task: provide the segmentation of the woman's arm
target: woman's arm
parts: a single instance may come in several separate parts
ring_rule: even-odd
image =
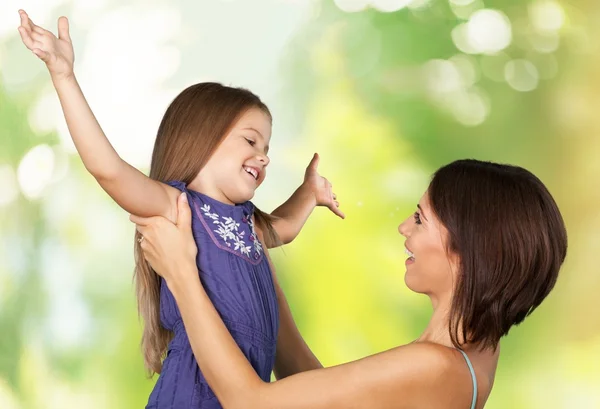
[[[443,394],[451,391],[448,387],[452,375],[445,353],[439,352],[439,347],[425,344],[413,344],[388,351],[353,362],[329,368],[306,371],[273,383],[265,383],[257,375],[229,333],[200,283],[197,268],[194,262],[197,250],[191,234],[191,211],[183,194],[178,201],[178,223],[174,225],[163,218],[150,218],[130,217],[145,238],[141,243],[145,256],[155,270],[164,277],[178,304],[193,352],[203,374],[225,409],[283,409],[390,408],[439,407]]]
[[[20,9],[21,24],[19,32],[25,46],[46,63],[61,104],[68,128],[76,148],[86,168],[110,196],[127,212],[143,216],[152,216],[161,215],[175,221],[176,200],[179,190],[150,178],[121,159],[105,135],[89,106],[76,79],[73,71],[74,57],[73,47],[70,39],[68,21],[64,16],[59,19],[59,39],[50,32],[34,24],[26,13]]]
[[[322,409],[363,408],[367,409],[431,407],[439,400],[439,394],[443,393],[445,385],[440,382],[447,374],[446,368],[440,365],[444,360],[442,356],[438,357],[434,347],[422,344],[401,347],[339,366],[302,372],[273,383],[266,383],[260,379],[231,336],[201,285],[196,267],[191,264],[178,273],[190,277],[184,280],[176,279],[167,282],[178,304],[193,352],[203,374],[225,409]]]

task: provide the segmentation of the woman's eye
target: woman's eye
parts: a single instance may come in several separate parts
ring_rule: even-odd
[[[415,212],[414,215],[415,223],[417,224],[421,224],[421,221],[420,216],[418,212]]]
[[[252,146],[256,145],[255,144],[255,142],[247,138],[245,138],[248,143]]]

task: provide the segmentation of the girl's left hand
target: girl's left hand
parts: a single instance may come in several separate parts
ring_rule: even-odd
[[[18,29],[24,44],[30,50],[39,58],[45,62],[50,73],[53,79],[65,79],[73,76],[74,54],[73,47],[69,32],[69,24],[66,17],[60,17],[58,21],[58,38],[51,32],[35,24],[24,10],[19,10],[19,14],[21,19],[21,24]]]
[[[165,279],[169,286],[173,283],[180,283],[193,278],[198,278],[196,260],[198,249],[193,237],[191,229],[191,213],[186,194],[182,193],[178,199],[178,213],[176,225],[172,223],[167,219],[161,216],[149,217],[139,217],[131,214],[129,220],[136,224],[136,228],[142,235],[140,243],[145,259],[149,262],[154,271]],[[191,272],[195,272],[192,276]]]
[[[339,208],[339,203],[336,195],[332,190],[332,184],[318,173],[319,155],[315,153],[305,172],[304,184],[306,184],[314,194],[317,206],[323,206],[327,207],[335,214],[344,220],[345,215]]]

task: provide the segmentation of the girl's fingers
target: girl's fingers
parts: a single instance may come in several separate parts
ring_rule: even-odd
[[[25,30],[32,31],[32,29],[30,21],[28,16],[27,13],[22,10],[19,11],[21,21],[21,25],[27,29]]]
[[[43,28],[35,24],[27,14],[24,10],[21,14],[21,17],[22,25],[26,25],[27,28],[32,32],[34,32],[43,35],[50,33],[50,34],[52,34]],[[24,19],[25,20],[25,24],[23,24]]]
[[[58,29],[59,39],[71,42],[69,31],[69,23],[67,18],[63,16],[61,16],[58,21]]]
[[[331,206],[330,209],[332,212],[338,216],[343,219],[345,218],[345,214],[338,208],[339,204],[337,201],[335,206]]]
[[[42,60],[42,61],[47,62],[49,61],[50,55],[49,53],[38,48],[35,48],[32,50],[34,54]]]
[[[29,16],[27,16],[28,22],[31,29],[31,30],[40,34],[44,34],[46,30],[45,30],[41,27],[36,25],[31,19]]]
[[[27,13],[20,9],[21,27],[23,27],[31,39],[38,42],[43,43],[44,41],[44,37],[55,37],[52,33],[46,30],[41,27],[34,24],[27,14]],[[36,45],[29,44],[33,47]]]
[[[30,33],[30,37],[35,41],[41,43],[43,43],[45,38],[45,36],[35,31],[34,31]]]
[[[21,25],[18,29],[18,30],[23,42],[28,49],[32,50],[33,48],[33,41],[28,32],[26,28],[22,26]]]
[[[41,35],[46,35],[48,33],[47,30],[44,29],[38,26],[34,25],[33,26],[33,32],[38,34]]]

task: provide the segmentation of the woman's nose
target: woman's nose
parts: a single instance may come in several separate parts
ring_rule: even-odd
[[[409,229],[409,220],[407,219],[398,226],[398,230],[401,235],[408,238],[410,232]]]

